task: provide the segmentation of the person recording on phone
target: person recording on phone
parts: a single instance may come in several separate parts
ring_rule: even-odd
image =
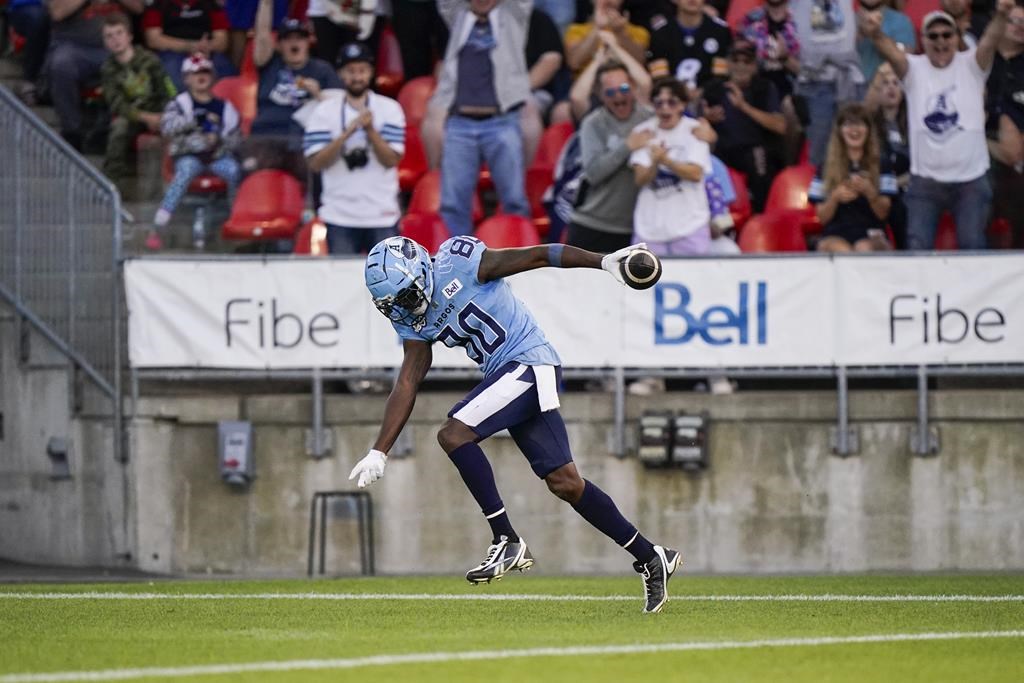
[[[322,173],[323,187],[318,215],[326,225],[329,252],[333,254],[367,253],[378,242],[398,234],[397,225],[400,215],[397,165],[404,154],[405,138],[405,116],[398,101],[370,91],[374,75],[373,55],[363,43],[350,43],[342,47],[336,64],[346,94],[320,101],[307,122],[302,146],[310,171]]]

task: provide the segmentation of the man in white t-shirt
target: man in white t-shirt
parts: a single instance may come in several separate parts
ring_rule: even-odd
[[[323,186],[319,216],[327,226],[327,240],[330,253],[367,253],[375,244],[398,233],[397,225],[400,215],[397,165],[404,154],[405,118],[399,102],[369,91],[373,78],[373,58],[368,48],[360,43],[350,43],[342,48],[337,61],[340,77],[345,89],[344,96],[324,99],[316,107],[306,125],[303,141],[304,153],[312,172],[322,172]]]
[[[985,133],[984,91],[986,79],[993,62],[997,46],[1007,26],[1007,18],[1015,0],[998,0],[996,11],[977,47],[958,52],[960,36],[955,19],[943,11],[932,11],[922,21],[923,55],[908,55],[881,32],[881,18],[878,12],[862,12],[860,16],[863,33],[874,41],[876,47],[903,81],[907,102],[911,168],[911,181],[905,197],[908,216],[908,249],[933,249],[937,226],[944,210],[952,211],[956,224],[960,249],[982,249],[986,247],[985,231],[992,199],[992,189],[988,179],[989,159]]]
[[[697,120],[683,117],[687,99],[686,87],[675,79],[667,78],[656,81],[652,89],[652,102],[657,116],[640,124],[633,130],[650,132],[651,138],[647,145],[631,152],[629,163],[633,167],[636,184],[640,187],[634,213],[634,243],[646,242],[649,249],[659,255],[701,255],[707,253],[711,244],[709,207],[704,180],[712,171],[709,145],[695,138],[692,131],[700,125]]]

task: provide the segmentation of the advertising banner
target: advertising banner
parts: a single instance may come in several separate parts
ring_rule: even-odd
[[[648,291],[625,289],[602,271],[542,269],[509,278],[514,293],[526,304],[568,367],[757,367],[1024,362],[1024,303],[1019,295],[1024,277],[1024,259],[1018,255],[968,256],[816,258],[812,257],[666,260],[660,283]],[[389,322],[376,311],[364,286],[361,260],[200,261],[144,259],[126,263],[130,362],[137,368],[203,368],[250,369],[395,367],[402,361],[401,344]],[[435,367],[473,367],[463,351],[434,345]]]

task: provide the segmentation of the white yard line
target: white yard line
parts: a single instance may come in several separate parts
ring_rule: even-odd
[[[495,594],[482,592],[473,594],[391,593],[170,593],[144,592],[0,592],[0,600],[312,600],[335,601],[402,600],[579,602],[630,601],[640,600],[639,595],[607,595]],[[672,594],[673,601],[712,602],[962,602],[967,603],[1024,602],[1024,595],[1016,594],[991,595],[949,594],[894,594],[890,595],[852,594],[709,595],[684,595]]]
[[[1004,631],[877,634],[860,636],[795,638],[745,641],[689,642],[637,645],[578,646],[574,647],[427,653],[396,655],[381,655],[353,658],[276,661],[168,667],[131,668],[90,671],[73,671],[0,675],[0,683],[43,683],[121,680],[150,677],[155,678],[176,678],[207,675],[308,670],[336,670],[378,666],[514,659],[541,657],[596,656],[618,654],[650,654],[689,651],[708,651],[822,646],[877,643],[1019,638],[1024,637],[1024,630]]]

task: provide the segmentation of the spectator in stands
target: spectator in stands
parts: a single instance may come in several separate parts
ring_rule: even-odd
[[[602,32],[609,32],[615,37],[615,42],[637,62],[644,63],[650,39],[648,31],[643,27],[630,23],[627,15],[622,13],[622,0],[595,0],[593,13],[587,22],[571,24],[566,30],[564,39],[567,65],[572,70],[574,78],[578,76],[594,58],[599,47],[608,41],[600,36]]]
[[[391,24],[400,47],[405,81],[420,77],[433,75],[436,61],[444,55],[449,36],[447,27],[440,17],[435,0],[391,0],[392,10]]]
[[[146,45],[158,54],[166,72],[170,75],[177,90],[183,90],[182,69],[183,60],[194,53],[203,53],[211,60],[219,76],[236,75],[238,71],[227,56],[228,42],[228,24],[227,15],[216,0],[198,0],[194,3],[177,0],[152,0],[143,17],[143,23]]]
[[[862,10],[880,12],[882,21],[882,32],[891,39],[907,53],[915,53],[917,49],[915,30],[912,22],[906,14],[890,7],[887,0],[860,0],[859,5]],[[878,67],[885,62],[875,47],[873,41],[868,37],[859,33],[857,43],[857,48],[860,59],[861,70],[867,83],[871,82]]]
[[[331,64],[336,63],[339,57],[341,47],[355,41],[368,41],[373,33],[377,15],[371,10],[362,11],[362,2],[352,2],[348,0],[310,0],[307,11],[307,17],[312,21],[316,38],[315,52],[318,57]]]
[[[319,215],[326,225],[330,253],[354,254],[367,252],[379,241],[398,234],[397,226],[400,215],[397,166],[404,153],[405,119],[401,106],[393,99],[371,92],[374,75],[373,56],[366,44],[350,43],[342,48],[338,61],[339,74],[345,90],[345,96],[328,98],[318,103],[306,126],[304,149],[310,169],[323,174],[323,192]]]
[[[803,131],[806,120],[806,108],[801,106],[803,101],[793,97],[796,79],[800,66],[800,45],[788,0],[766,0],[765,4],[745,14],[736,35],[755,44],[759,74],[774,84],[781,101],[781,110],[785,118],[786,132],[780,153],[782,165],[797,163],[803,146]]]
[[[700,124],[696,119],[683,117],[687,102],[686,86],[670,77],[656,80],[652,89],[652,101],[656,115],[635,127],[634,131],[649,134],[646,144],[632,151],[628,159],[639,191],[634,209],[634,243],[646,242],[649,249],[659,256],[703,255],[709,251],[711,241],[709,205],[704,180],[712,171],[709,145],[697,139],[692,133]]]
[[[167,103],[177,92],[156,55],[140,46],[133,45],[131,22],[123,13],[115,13],[105,16],[103,34],[105,47],[111,53],[100,69],[102,92],[112,116],[103,169],[108,176],[115,179],[131,175],[133,171],[128,162],[132,155],[135,138],[142,132],[160,133],[162,113]]]
[[[742,20],[737,34],[755,45],[758,68],[761,76],[773,82],[781,99],[792,95],[796,76],[800,68],[800,43],[789,5],[789,0],[766,0],[764,5],[756,8],[747,13]]]
[[[628,14],[629,21],[634,24],[645,28],[649,31],[674,15],[677,8],[674,0],[623,0],[621,11]]]
[[[590,111],[603,105],[595,86],[599,68],[608,61],[620,62],[627,72],[637,101],[641,104],[649,104],[652,79],[642,62],[635,59],[619,45],[613,33],[603,32],[600,37],[602,42],[595,56],[575,80],[570,91],[570,102],[573,120],[580,121]]]
[[[882,163],[887,163],[897,181],[898,193],[892,196],[888,222],[896,248],[902,250],[907,248],[907,223],[906,208],[903,196],[910,182],[910,158],[906,100],[901,83],[890,64],[884,61],[876,71],[865,99],[865,105],[872,114],[881,152]]]
[[[238,69],[242,69],[244,56],[249,33],[254,27],[260,0],[224,0],[223,5],[228,21],[229,28],[228,55],[232,62]],[[273,0],[273,11],[272,26],[276,29],[287,16],[290,0]]]
[[[818,217],[823,226],[823,236],[816,247],[820,251],[835,252],[891,250],[884,234],[892,197],[898,193],[895,177],[881,155],[876,131],[869,112],[862,104],[847,104],[838,113],[831,135],[825,165],[813,180],[808,193],[808,200],[815,204]]]
[[[724,21],[705,12],[705,0],[676,0],[677,10],[674,19],[663,19],[655,25],[651,36],[648,67],[654,77],[671,75],[692,89],[700,87],[713,76],[725,77],[728,69],[726,57],[732,42],[732,32]],[[695,98],[697,93],[690,93]]]
[[[729,78],[726,82],[712,81],[706,85],[703,96],[703,110],[706,117],[714,126],[719,138],[715,154],[729,166],[746,175],[752,206],[756,212],[762,212],[773,179],[781,167],[779,156],[780,138],[786,131],[786,121],[780,110],[780,99],[773,83],[757,75],[756,49],[753,43],[740,39],[733,44],[729,54]]]
[[[985,233],[992,197],[992,189],[988,179],[989,159],[985,136],[984,94],[985,80],[992,65],[997,45],[1004,33],[1013,0],[999,0],[996,11],[976,49],[957,51],[958,32],[954,18],[942,11],[930,12],[922,21],[924,55],[907,55],[890,39],[881,32],[881,18],[877,12],[861,12],[863,29],[903,81],[908,104],[908,123],[910,131],[911,181],[905,197],[908,213],[908,245],[910,249],[929,249],[933,247],[938,223],[944,209],[952,210],[956,224],[960,249],[981,249],[985,247]]]
[[[444,130],[444,142],[441,154],[441,215],[453,235],[472,233],[469,198],[476,188],[482,159],[487,163],[504,212],[529,217],[530,211],[524,184],[525,163],[519,110],[530,95],[530,84],[524,55],[532,0],[439,0],[439,11],[452,33],[430,108],[434,112],[449,112]]]
[[[1011,227],[1011,247],[1019,249],[1024,248],[1024,7],[1017,5],[1009,13],[1007,31],[1000,42],[986,89],[987,132],[990,155],[993,161],[994,199],[994,215],[1007,219]]]
[[[142,0],[118,0],[114,3],[103,0],[48,0],[47,5],[51,21],[51,45],[47,70],[50,94],[57,114],[62,137],[75,149],[81,150],[83,141],[81,95],[81,89],[89,84],[98,85],[100,69],[107,56],[103,43],[103,15],[125,10],[132,14],[139,14],[143,8]]]
[[[637,129],[638,125],[652,117],[653,111],[648,105],[638,103],[634,82],[622,62],[608,61],[598,67],[590,66],[584,73],[595,68],[598,97],[603,105],[583,118],[580,130],[583,179],[577,192],[576,203],[568,228],[567,243],[588,250],[609,253],[629,245],[632,241],[634,214],[638,189],[629,161],[631,154],[649,144],[655,137],[651,129]]]
[[[212,95],[215,74],[213,62],[204,53],[195,53],[183,61],[181,70],[186,89],[167,103],[161,122],[161,131],[168,140],[168,152],[174,161],[174,174],[154,219],[154,227],[147,236],[146,247],[152,250],[162,249],[163,244],[162,233],[192,181],[202,173],[210,172],[224,179],[228,185],[229,199],[233,197],[240,178],[240,166],[232,154],[240,138],[240,115],[231,103]]]
[[[339,89],[343,86],[332,66],[322,60],[310,56],[310,33],[305,23],[297,19],[285,19],[278,30],[276,51],[271,30],[273,0],[260,0],[256,21],[256,30],[253,48],[253,59],[259,71],[259,86],[257,98],[257,111],[249,139],[245,141],[239,154],[247,173],[260,168],[277,168],[288,171],[306,183],[307,170],[302,148],[303,128],[293,118],[293,114],[306,103],[319,98],[322,89]]]
[[[865,81],[861,72],[856,47],[857,30],[852,0],[830,0],[822,4],[819,0],[793,0],[790,5],[800,41],[800,69],[796,91],[806,103],[808,120],[806,133],[808,138],[810,162],[818,168],[823,163],[832,123],[838,105],[845,102],[862,100]]]
[[[36,82],[40,75],[49,44],[50,20],[42,0],[9,0],[7,7],[7,16],[11,29],[24,38],[25,42],[22,58],[23,79],[16,90],[18,95],[29,107],[37,104]]]

